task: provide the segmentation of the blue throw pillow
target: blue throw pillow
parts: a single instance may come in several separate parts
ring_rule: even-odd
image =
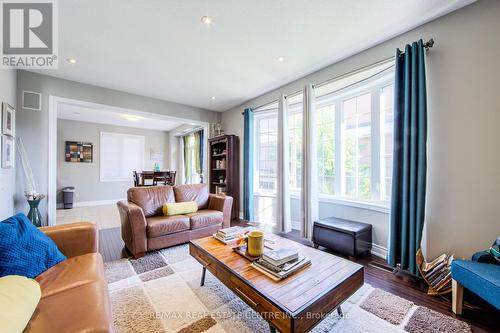
[[[24,214],[19,213],[1,222],[0,223],[0,277],[8,275],[20,275],[30,278],[34,278],[56,264],[66,259],[66,258],[59,250],[55,243],[47,236],[33,225]]]

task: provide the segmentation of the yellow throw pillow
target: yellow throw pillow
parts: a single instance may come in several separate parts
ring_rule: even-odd
[[[197,203],[194,201],[189,201],[189,202],[167,203],[166,202],[163,206],[163,212],[165,216],[179,215],[197,212],[198,208]]]
[[[35,280],[20,276],[14,275],[0,277],[0,314],[1,332],[6,333],[14,333],[22,332],[28,323],[36,308],[41,298],[41,290],[39,285]]]

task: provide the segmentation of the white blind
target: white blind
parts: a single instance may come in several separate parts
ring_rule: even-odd
[[[145,153],[145,137],[141,136],[117,133],[101,132],[100,145],[100,181],[132,181],[133,177],[131,172],[135,171],[140,172],[144,169]]]

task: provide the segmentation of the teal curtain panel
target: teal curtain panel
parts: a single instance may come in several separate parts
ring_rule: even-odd
[[[392,266],[399,264],[402,269],[417,276],[416,253],[420,246],[425,215],[426,183],[426,172],[427,114],[425,60],[424,42],[420,40],[410,45],[406,45],[404,53],[400,50],[396,49],[395,65],[394,142],[392,196],[388,250],[388,263]]]
[[[244,110],[244,145],[243,149],[244,159],[244,177],[243,181],[244,195],[244,200],[243,204],[244,212],[244,219],[248,221],[252,221],[253,219],[254,202],[253,201],[253,177],[254,173],[253,168],[253,153],[254,131],[254,117],[252,109],[248,108]]]

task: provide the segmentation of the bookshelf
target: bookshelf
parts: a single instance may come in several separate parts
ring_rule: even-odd
[[[210,193],[219,194],[224,194],[233,197],[232,215],[231,216],[232,219],[238,219],[239,215],[239,195],[240,189],[239,184],[240,180],[239,175],[239,137],[235,135],[222,135],[209,139],[209,152],[210,160],[209,164],[210,172],[209,179],[210,189]]]

